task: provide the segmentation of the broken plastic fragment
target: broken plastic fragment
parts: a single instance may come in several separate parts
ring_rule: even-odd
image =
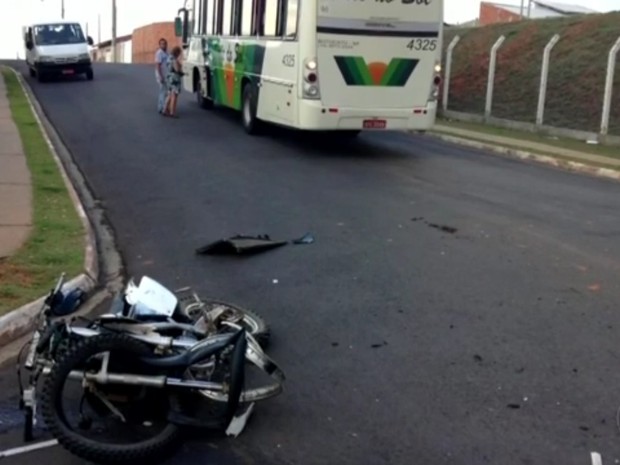
[[[196,249],[196,254],[219,255],[217,254],[246,255],[263,252],[272,249],[286,245],[287,241],[274,241],[270,239],[268,235],[258,236],[245,236],[237,235],[225,240],[220,240],[209,244],[203,247]]]
[[[307,233],[302,237],[293,241],[294,244],[311,244],[315,241],[314,237],[311,233]]]
[[[244,429],[247,423],[249,417],[253,411],[255,403],[251,403],[244,412],[238,415],[234,416],[229,425],[225,433],[229,436],[238,437]]]

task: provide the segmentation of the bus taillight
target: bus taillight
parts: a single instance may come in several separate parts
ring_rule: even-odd
[[[304,99],[320,99],[320,93],[318,79],[318,67],[316,59],[312,58],[310,59],[306,59],[304,63],[304,73],[303,94]]]
[[[441,75],[442,67],[440,62],[436,62],[434,69],[435,75],[433,79],[430,94],[429,101],[436,101],[439,96],[439,87],[442,83],[442,79]]]

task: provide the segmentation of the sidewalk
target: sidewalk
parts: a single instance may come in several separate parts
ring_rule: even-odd
[[[468,139],[473,139],[482,142],[500,146],[517,148],[521,150],[544,154],[548,155],[569,158],[587,165],[604,165],[616,168],[620,168],[620,159],[582,152],[552,145],[533,141],[501,136],[475,131],[452,127],[438,123],[433,130],[438,133]]]
[[[32,198],[31,179],[18,130],[12,119],[4,81],[0,73],[0,259],[9,256],[19,249],[28,237],[32,226]]]

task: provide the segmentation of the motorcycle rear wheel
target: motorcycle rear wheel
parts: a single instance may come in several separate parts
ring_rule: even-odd
[[[117,464],[131,462],[141,462],[168,455],[181,440],[180,427],[169,423],[155,436],[133,444],[105,444],[83,436],[69,425],[64,413],[62,395],[65,383],[71,371],[94,355],[108,351],[121,351],[133,354],[138,357],[151,355],[152,350],[145,344],[122,334],[105,334],[84,339],[71,348],[63,357],[56,362],[44,382],[41,400],[41,409],[43,418],[51,433],[65,449],[77,456],[92,462],[106,464]]]

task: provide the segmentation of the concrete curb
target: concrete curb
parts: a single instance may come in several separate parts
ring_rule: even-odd
[[[614,169],[598,167],[578,162],[566,160],[547,155],[543,155],[532,152],[507,147],[478,141],[457,136],[448,135],[440,132],[434,132],[431,130],[427,134],[444,141],[477,149],[491,151],[498,154],[513,158],[524,160],[528,160],[573,172],[590,175],[615,180],[620,180],[620,171]]]
[[[84,204],[94,206],[95,202],[83,177],[73,162],[72,157],[46,116],[28,84],[17,70],[8,67],[16,76],[26,96],[39,127],[59,169],[74,205],[85,229],[85,255],[84,272],[65,283],[63,290],[82,288],[90,298],[100,285],[107,287],[106,293],[111,293],[121,289],[123,281],[123,266],[121,257],[116,247],[112,231],[106,227],[102,210],[95,207],[87,209]],[[0,349],[15,341],[33,329],[37,315],[46,296],[44,296],[8,313],[0,318]],[[82,199],[78,193],[79,189]],[[87,210],[92,216],[88,215]]]

